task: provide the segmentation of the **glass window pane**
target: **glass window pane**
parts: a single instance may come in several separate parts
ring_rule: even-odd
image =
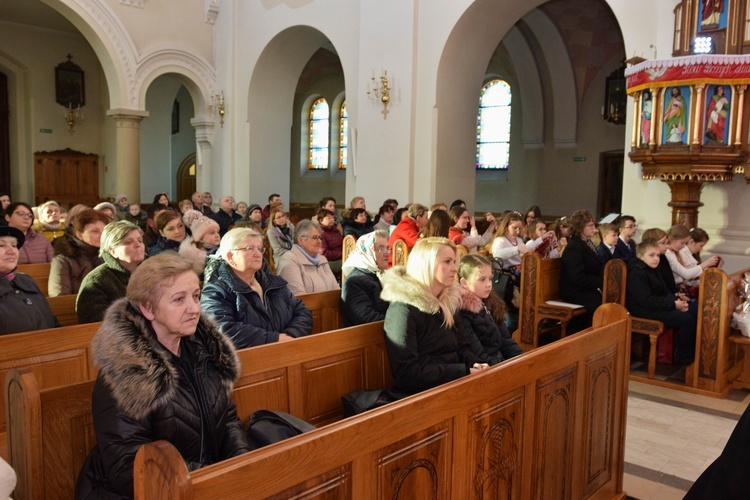
[[[311,107],[310,115],[309,134],[309,169],[328,169],[329,143],[329,106],[324,98],[320,98],[315,101]]]
[[[476,169],[507,169],[509,161],[509,152],[511,113],[511,89],[507,82],[500,80],[494,80],[485,85],[481,91],[477,121],[477,148]]]
[[[346,169],[347,165],[348,131],[348,114],[346,108],[346,103],[345,99],[342,103],[339,114],[339,169]]]

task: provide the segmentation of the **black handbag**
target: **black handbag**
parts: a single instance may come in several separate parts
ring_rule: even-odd
[[[353,416],[398,400],[406,396],[406,395],[395,393],[385,390],[356,390],[347,394],[341,398],[345,409],[344,416],[347,417]]]
[[[517,286],[515,276],[510,271],[503,269],[503,263],[501,259],[493,259],[492,264],[493,271],[492,280],[492,284],[493,290],[499,297],[503,299],[505,303],[508,307],[512,304],[514,292],[514,287]]]
[[[258,410],[252,414],[246,428],[247,436],[251,449],[255,449],[290,438],[315,429],[317,428],[309,423],[290,414],[284,412],[267,410]]]

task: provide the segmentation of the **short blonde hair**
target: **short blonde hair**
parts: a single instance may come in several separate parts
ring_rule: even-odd
[[[439,251],[445,246],[450,247],[454,253],[454,259],[456,256],[456,246],[454,242],[447,238],[437,237],[430,237],[419,240],[409,254],[409,258],[406,267],[406,271],[408,275],[422,285],[426,292],[432,294],[431,288],[435,278],[435,270]],[[437,298],[443,314],[443,324],[450,328],[454,325],[454,316],[455,312],[443,299],[447,289],[445,288]]]
[[[158,288],[171,286],[177,276],[187,272],[195,273],[194,263],[172,251],[165,251],[146,260],[138,266],[129,279],[126,296],[133,305],[139,305],[154,307],[158,301]]]
[[[136,225],[126,220],[119,221],[107,224],[104,229],[101,236],[99,255],[102,257],[110,254],[110,250],[116,248],[126,237],[130,232],[135,231],[139,232],[142,237],[144,232]]]
[[[219,249],[219,253],[226,262],[228,253],[236,249],[241,242],[250,237],[256,237],[263,243],[263,236],[251,228],[243,227],[235,227],[230,230],[222,237]]]

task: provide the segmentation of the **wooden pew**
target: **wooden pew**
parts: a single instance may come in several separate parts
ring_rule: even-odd
[[[404,240],[398,239],[394,242],[392,250],[393,256],[392,258],[393,266],[405,266],[407,262],[409,253],[409,248]]]
[[[630,323],[625,310],[616,304],[607,304],[597,316],[594,328],[541,348],[482,372],[265,448],[190,473],[174,447],[164,441],[143,445],[135,458],[135,498],[214,498],[219,491],[222,498],[410,498],[625,498],[622,485],[627,398]]]
[[[48,297],[47,300],[53,313],[62,326],[78,325],[78,316],[76,312],[75,307],[77,295],[75,294]]]
[[[457,249],[456,254],[457,252],[457,261],[460,262],[463,257],[469,253],[469,251],[467,247],[459,244],[460,245],[456,245]]]
[[[604,270],[603,303],[615,303],[625,307],[626,303],[627,265],[622,259],[611,259],[606,265]],[[664,333],[664,324],[660,321],[634,317],[631,316],[632,332],[647,335],[648,335],[650,343],[649,348],[649,358],[647,368],[647,379],[654,379],[655,375],[657,354],[657,346],[659,336]]]
[[[342,245],[342,266],[344,262],[345,263],[349,256],[354,250],[356,245],[356,238],[352,235],[348,235],[343,238]],[[341,277],[342,283],[345,278],[345,274],[342,269]]]
[[[391,381],[382,321],[299,339],[292,342],[272,344],[238,351],[242,367],[241,375],[234,388],[233,397],[240,417],[244,422],[257,409],[272,409],[290,412],[318,426],[341,420],[344,416],[341,396],[355,389],[377,389],[391,386]],[[46,389],[39,387],[39,380],[31,370],[23,368],[10,371],[6,379],[5,394],[8,399],[9,459],[19,477],[14,499],[72,498],[76,479],[86,456],[96,443],[90,406],[94,380]]]
[[[38,264],[23,264],[19,265],[17,271],[28,275],[33,278],[38,285],[45,296],[48,296],[48,285],[51,263],[40,263]]]
[[[312,334],[320,333],[338,329],[343,326],[343,322],[339,310],[341,292],[338,289],[325,292],[299,295],[298,297],[313,314],[313,323]]]
[[[540,255],[535,252],[527,252],[523,257],[522,262],[519,315],[519,327],[513,335],[514,339],[522,349],[527,350],[539,347],[539,328],[542,320],[547,319],[559,321],[561,329],[561,337],[565,337],[567,324],[573,317],[585,313],[585,309],[581,308],[576,309],[547,303],[552,300],[559,300],[559,287],[561,259],[542,259]]]

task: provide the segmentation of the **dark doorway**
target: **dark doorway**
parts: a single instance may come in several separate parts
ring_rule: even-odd
[[[4,192],[10,194],[13,200],[13,195],[10,191],[10,162],[9,117],[10,113],[9,106],[8,80],[6,75],[0,71],[0,192]]]
[[[620,213],[622,201],[624,150],[604,152],[600,154],[599,180],[598,193],[598,219],[610,213]]]
[[[192,194],[196,191],[196,153],[192,153],[183,160],[178,170],[176,182],[177,186],[177,200],[191,199]]]

